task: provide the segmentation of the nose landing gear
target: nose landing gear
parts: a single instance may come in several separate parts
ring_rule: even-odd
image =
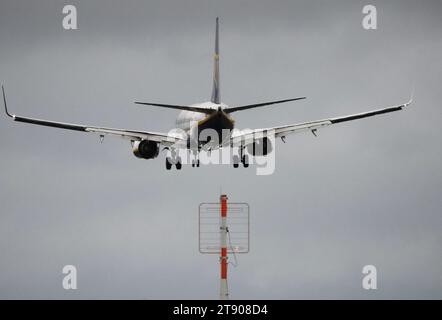
[[[192,152],[194,160],[193,158],[192,160],[192,167],[200,167],[199,153],[198,151],[194,151]]]

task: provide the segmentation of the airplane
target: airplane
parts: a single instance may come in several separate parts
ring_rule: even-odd
[[[2,86],[3,99],[6,115],[15,121],[31,124],[57,128],[99,134],[101,142],[105,135],[117,136],[131,141],[133,154],[137,157],[144,159],[153,159],[158,157],[161,148],[171,151],[171,155],[166,157],[166,169],[170,170],[174,164],[177,170],[181,170],[182,166],[181,158],[177,154],[177,149],[185,149],[194,153],[196,159],[191,162],[193,167],[200,167],[199,153],[203,151],[208,152],[223,147],[238,148],[238,154],[233,155],[233,167],[238,168],[241,162],[244,168],[249,166],[248,155],[244,152],[246,147],[251,155],[266,156],[272,148],[271,141],[265,134],[272,132],[275,138],[280,138],[284,142],[287,135],[300,132],[310,131],[316,136],[317,130],[327,126],[402,110],[412,103],[412,97],[408,102],[403,104],[356,114],[329,118],[308,122],[243,131],[234,129],[234,121],[232,113],[256,108],[306,99],[306,97],[302,97],[230,107],[221,102],[220,90],[219,53],[219,18],[216,18],[213,82],[211,101],[189,105],[175,105],[146,102],[134,102],[139,105],[151,106],[181,110],[176,120],[176,127],[187,134],[166,133],[110,128],[51,121],[19,116],[12,114],[8,111],[4,87]],[[200,139],[198,133],[206,129],[214,129],[220,138],[212,141]],[[226,129],[229,135],[223,135]]]

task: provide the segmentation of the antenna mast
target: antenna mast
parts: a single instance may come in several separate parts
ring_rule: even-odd
[[[228,264],[227,247],[227,199],[228,199],[226,195],[221,195],[220,198],[220,242],[221,246],[220,255],[221,274],[220,287],[220,300],[227,300],[229,295],[228,291],[227,276],[227,268]]]

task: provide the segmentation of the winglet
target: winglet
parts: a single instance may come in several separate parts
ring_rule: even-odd
[[[406,104],[405,102],[404,107],[407,107],[413,103],[414,97],[414,88],[413,88],[410,98],[410,99]]]
[[[3,99],[4,103],[5,111],[7,115],[8,116],[12,118],[14,118],[14,115],[12,115],[8,112],[6,99],[5,94],[4,86],[2,84],[2,89]]]

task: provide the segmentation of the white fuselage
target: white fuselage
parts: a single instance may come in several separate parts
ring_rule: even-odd
[[[194,104],[190,106],[219,111],[215,114],[207,114],[199,112],[185,111],[181,111],[176,119],[175,128],[185,131],[188,136],[194,141],[198,141],[202,130],[207,129],[213,129],[219,133],[222,129],[226,129],[230,126],[226,126],[226,118],[230,119],[228,121],[231,126],[231,130],[233,127],[233,120],[223,112],[219,112],[228,106],[222,103],[218,104],[210,102],[205,102],[203,103]],[[205,144],[204,148],[215,149],[219,147],[222,142],[222,135],[220,134],[218,138],[210,143]],[[203,147],[198,143],[197,143],[198,147]]]

